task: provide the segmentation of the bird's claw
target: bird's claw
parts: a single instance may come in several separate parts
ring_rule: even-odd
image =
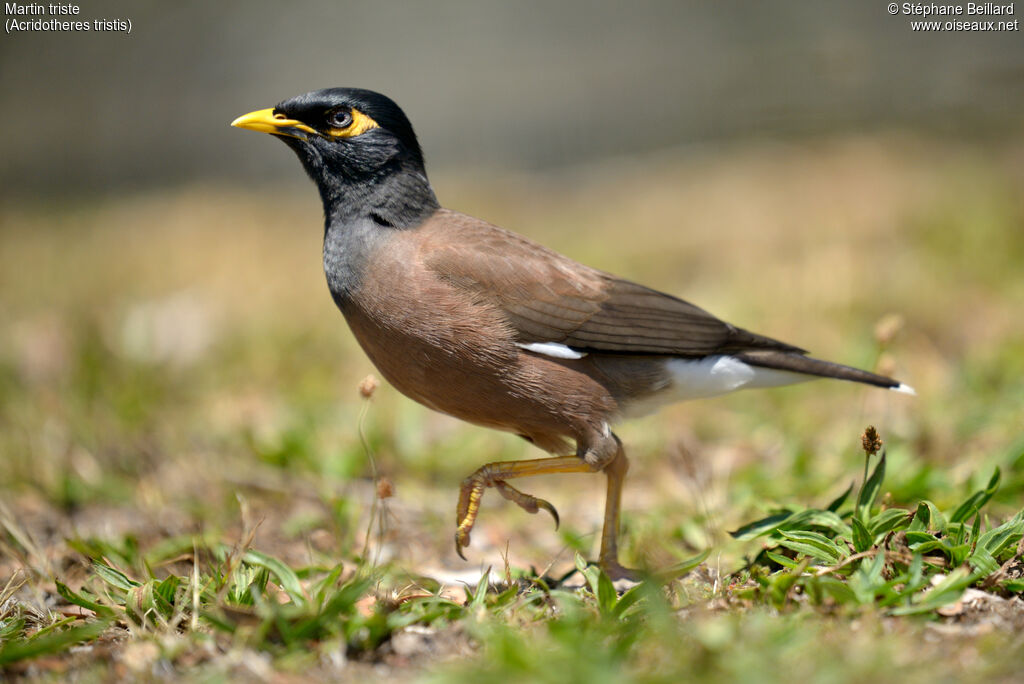
[[[467,560],[462,550],[470,545],[470,535],[476,520],[483,491],[488,487],[494,487],[505,498],[515,503],[528,512],[534,514],[542,509],[548,512],[554,520],[556,531],[560,525],[560,517],[554,506],[548,501],[522,492],[502,480],[493,478],[485,466],[464,481],[461,487],[456,519],[457,525],[455,536],[455,546],[457,555],[464,560]]]
[[[537,504],[542,508],[550,513],[554,520],[555,524],[555,530],[558,531],[560,524],[560,517],[557,511],[554,506],[545,500],[539,499]]]
[[[470,540],[469,530],[463,530],[461,526],[455,533],[455,547],[457,555],[464,561],[468,560],[463,552],[463,548],[469,546]]]
[[[476,513],[475,508],[472,512],[468,512],[460,518],[455,535],[455,545],[457,554],[463,561],[467,560],[463,552],[463,548],[470,546],[470,534],[475,523]]]
[[[504,481],[498,480],[493,483],[493,485],[503,497],[515,503],[529,513],[534,514],[541,509],[545,510],[550,513],[555,522],[556,531],[560,525],[560,517],[554,506],[549,502],[543,499],[521,492]]]
[[[472,476],[464,481],[461,488],[456,518],[457,528],[455,535],[456,554],[462,559],[467,560],[462,550],[470,544],[470,534],[475,522],[479,509],[480,499],[487,485],[482,478]]]

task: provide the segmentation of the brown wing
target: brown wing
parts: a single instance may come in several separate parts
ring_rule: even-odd
[[[461,214],[442,209],[419,230],[424,231],[422,252],[425,265],[454,286],[464,289],[479,301],[489,303],[502,310],[521,343],[556,342],[581,351],[696,356],[761,349],[806,353],[796,347],[740,329],[681,299],[615,277],[580,264],[511,232]]]

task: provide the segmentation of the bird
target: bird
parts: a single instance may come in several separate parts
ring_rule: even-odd
[[[674,402],[715,396],[742,389],[782,386],[816,378],[834,378],[913,395],[913,388],[889,377],[811,357],[804,349],[733,325],[684,300],[579,263],[518,234],[441,206],[427,177],[423,152],[408,117],[391,98],[371,90],[342,87],[316,90],[236,118],[231,126],[271,134],[290,147],[319,191],[324,211],[323,265],[330,294],[364,352],[386,380],[401,393],[434,410],[480,426],[515,433],[550,455],[543,458],[486,463],[461,482],[456,510],[455,549],[464,560],[485,490],[493,489],[528,512],[548,511],[559,525],[555,506],[510,484],[519,478],[559,473],[605,473],[605,509],[597,564],[612,579],[636,579],[639,572],[620,563],[618,546],[621,497],[629,462],[612,425]]]

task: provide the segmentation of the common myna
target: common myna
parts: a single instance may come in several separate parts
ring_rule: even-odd
[[[484,464],[461,484],[455,538],[458,555],[468,545],[483,491],[490,487],[531,513],[543,508],[558,517],[550,503],[514,488],[508,481],[535,474],[605,472],[607,495],[599,563],[612,579],[633,575],[618,562],[617,537],[621,493],[628,462],[611,424],[680,400],[713,396],[741,389],[786,385],[818,377],[847,380],[908,393],[913,389],[889,377],[808,357],[800,348],[734,326],[685,301],[583,265],[502,228],[440,206],[427,177],[423,155],[409,120],[392,100],[374,91],[335,87],[308,93],[237,118],[231,125],[274,135],[291,147],[320,191],[325,213],[324,266],[329,289],[359,343],[382,375],[402,393],[433,409],[479,425],[516,433],[554,457]]]

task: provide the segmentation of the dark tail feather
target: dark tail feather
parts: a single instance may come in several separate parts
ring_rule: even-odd
[[[915,394],[914,389],[893,379],[863,370],[802,355],[772,350],[743,351],[732,355],[750,365],[805,374],[819,377],[839,379],[867,384],[909,394]]]

